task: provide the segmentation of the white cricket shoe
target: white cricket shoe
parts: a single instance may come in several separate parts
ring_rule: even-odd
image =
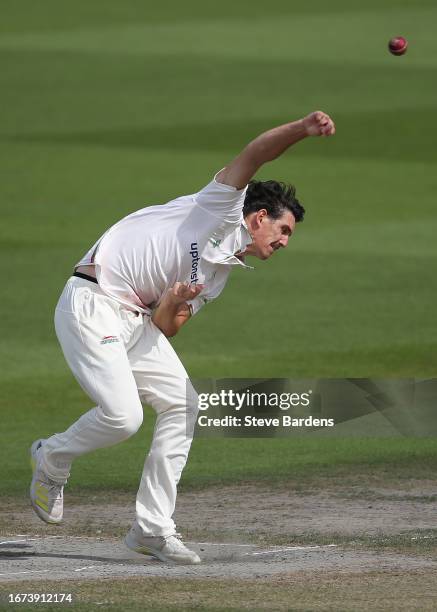
[[[182,542],[179,534],[174,534],[167,536],[144,536],[141,531],[138,525],[134,523],[124,540],[127,547],[132,550],[141,554],[154,556],[164,562],[172,562],[182,564],[197,564],[201,562],[200,558],[195,552],[188,549]]]
[[[30,450],[31,464],[33,476],[30,488],[30,496],[32,508],[39,517],[47,523],[54,524],[58,524],[62,521],[63,513],[63,484],[57,483],[50,479],[41,466],[40,455],[42,446],[44,439],[38,439],[32,445]]]

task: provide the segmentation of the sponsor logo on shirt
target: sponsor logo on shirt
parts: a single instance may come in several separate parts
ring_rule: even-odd
[[[217,239],[211,238],[210,241],[213,247],[213,248],[217,248],[221,243],[222,242],[221,239]]]
[[[112,335],[103,337],[100,343],[102,345],[111,343],[115,343],[120,341],[118,337],[119,336],[114,336]]]
[[[197,242],[192,242],[190,248],[190,253],[192,260],[191,267],[191,271],[190,282],[195,285],[198,281],[198,263],[200,259],[199,255]]]

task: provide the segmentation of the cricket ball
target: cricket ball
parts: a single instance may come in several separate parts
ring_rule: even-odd
[[[404,37],[398,36],[399,37],[394,37],[389,41],[388,46],[389,51],[394,55],[403,55],[407,51],[408,45],[408,41]]]

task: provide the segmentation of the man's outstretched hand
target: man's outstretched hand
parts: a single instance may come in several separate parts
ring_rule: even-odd
[[[329,115],[321,111],[315,111],[301,119],[273,128],[261,134],[247,145],[236,158],[235,158],[215,177],[218,182],[240,189],[244,188],[262,165],[279,157],[290,147],[309,136],[331,136],[335,134],[335,125]]]
[[[325,113],[321,111],[315,111],[305,117],[302,121],[305,129],[308,136],[331,136],[335,134],[335,125],[333,121],[330,116]]]

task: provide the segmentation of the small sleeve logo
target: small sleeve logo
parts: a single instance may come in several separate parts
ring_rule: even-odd
[[[110,335],[103,337],[103,338],[100,343],[102,345],[112,343],[120,342],[119,338],[118,336]]]

